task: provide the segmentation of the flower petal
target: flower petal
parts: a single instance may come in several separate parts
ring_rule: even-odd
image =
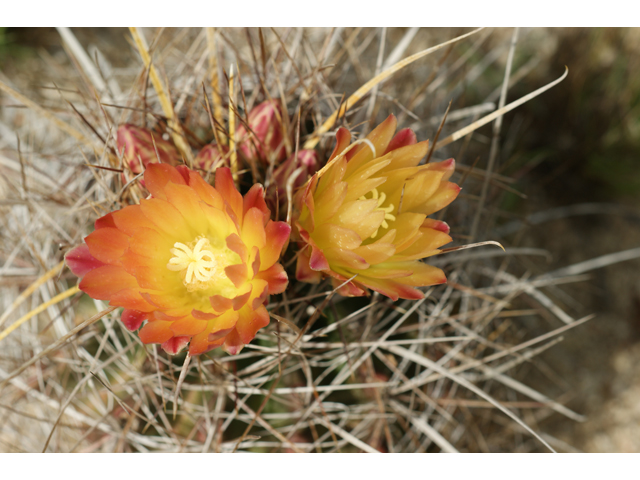
[[[127,273],[122,267],[110,265],[106,265],[92,270],[86,273],[86,274],[80,283],[79,288],[93,298],[101,300],[109,300],[116,293],[126,288],[138,287],[135,277]]]
[[[349,145],[351,141],[351,135],[348,129],[341,127],[336,131],[336,144],[329,158],[327,163],[334,159],[338,155],[344,151]]]
[[[120,264],[120,258],[129,247],[129,239],[130,237],[116,228],[109,227],[105,227],[96,230],[86,237],[85,241],[92,256],[98,260],[107,264],[112,264],[116,265]]]
[[[169,355],[175,355],[185,348],[189,342],[190,338],[189,336],[181,336],[179,337],[174,337],[165,342],[161,344],[162,349]]]
[[[90,271],[105,265],[105,264],[92,256],[87,245],[84,243],[79,245],[65,254],[65,261],[70,270],[77,276],[81,278],[85,276]]]
[[[129,331],[134,331],[139,329],[143,321],[148,319],[148,313],[142,312],[135,310],[128,309],[124,309],[122,313],[121,320],[125,326]]]
[[[196,335],[202,332],[206,329],[207,325],[207,321],[197,319],[191,316],[187,317],[173,322],[172,323],[170,328],[174,335],[179,336],[183,335],[190,336]]]
[[[234,184],[230,169],[225,167],[223,167],[216,170],[215,185],[216,190],[220,193],[225,202],[230,206],[237,219],[241,219],[243,211],[243,198],[236,188]]]
[[[309,283],[318,283],[322,280],[322,275],[320,271],[316,271],[310,268],[310,258],[308,252],[311,248],[305,248],[298,256],[297,260],[296,269],[296,278],[297,280]]]
[[[166,321],[154,320],[146,323],[139,332],[139,337],[142,342],[146,344],[153,343],[163,343],[173,337],[174,335],[170,327],[171,327],[172,322]]]
[[[185,185],[186,183],[181,174],[173,167],[165,163],[151,163],[146,166],[146,169],[144,175],[145,185],[154,198],[166,200],[166,196],[164,190],[166,185],[170,183]]]
[[[406,128],[397,132],[390,142],[384,154],[386,154],[394,150],[410,145],[416,144],[417,140],[415,133],[410,128]]]
[[[265,247],[260,250],[260,254],[261,262],[260,266],[261,270],[266,270],[276,263],[280,257],[284,245],[289,239],[291,228],[286,222],[276,222],[270,221],[265,228],[265,233],[267,240]]]
[[[255,279],[265,280],[268,284],[268,294],[276,294],[284,292],[288,283],[288,278],[286,272],[281,264],[277,263],[272,265],[269,269],[260,272],[256,275]],[[307,259],[307,270],[313,273],[311,274],[320,276],[319,273],[309,269],[308,258]],[[302,280],[306,282],[310,280]]]
[[[235,328],[241,341],[246,344],[251,342],[260,328],[266,327],[269,323],[269,315],[265,307],[261,307],[257,310],[253,310],[249,307],[245,307],[239,311],[239,318]]]

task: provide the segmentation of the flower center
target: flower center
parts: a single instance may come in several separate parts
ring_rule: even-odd
[[[188,245],[178,242],[176,242],[170,252],[174,255],[169,261],[167,268],[172,271],[181,272],[183,278],[183,282],[189,291],[200,289],[208,288],[210,280],[217,276],[224,274],[217,261],[211,245],[208,239],[201,235]]]
[[[394,205],[390,203],[387,207],[382,207],[382,206],[386,199],[386,194],[383,192],[379,193],[376,187],[369,192],[372,193],[372,199],[377,199],[377,207],[374,211],[382,211],[385,213],[384,218],[382,222],[376,231],[372,234],[370,238],[375,238],[377,235],[380,227],[384,228],[388,228],[387,220],[395,221],[396,217],[390,213],[395,209]],[[368,200],[364,194],[359,200]]]

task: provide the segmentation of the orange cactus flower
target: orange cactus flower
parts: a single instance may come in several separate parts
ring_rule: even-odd
[[[171,143],[161,138],[161,136],[147,129],[128,124],[123,124],[118,127],[117,134],[117,148],[119,152],[123,152],[124,159],[133,173],[137,174],[141,173],[148,164],[161,162],[176,165],[180,163],[181,157],[175,146]]]
[[[255,184],[244,197],[237,191],[228,167],[216,170],[215,187],[206,183],[198,173],[183,166],[175,168],[166,164],[149,164],[143,177],[153,198],[108,214],[95,222],[95,231],[85,238],[85,242],[66,254],[67,265],[81,278],[80,289],[95,299],[108,300],[111,306],[123,307],[122,320],[128,329],[136,330],[147,321],[138,334],[143,343],[160,343],[167,352],[175,354],[189,343],[189,354],[196,355],[220,346],[233,355],[255,337],[257,331],[269,324],[269,315],[264,306],[268,295],[283,292],[288,282],[286,273],[278,261],[283,246],[289,237],[290,228],[285,222],[272,222],[263,197],[263,187]]]
[[[283,160],[286,155],[284,139],[283,116],[282,108],[279,102],[274,100],[269,100],[259,104],[248,113],[248,124],[250,131],[247,130],[244,124],[240,125],[235,133],[238,140],[238,149],[243,158],[250,162],[258,160],[268,164],[273,159],[277,163]]]
[[[358,275],[342,288],[340,294],[351,296],[365,296],[367,287],[391,298],[420,299],[424,294],[415,288],[444,283],[446,279],[443,271],[419,260],[439,253],[438,248],[451,241],[448,224],[427,217],[454,201],[460,190],[457,185],[448,181],[454,170],[454,160],[418,165],[428,150],[428,141],[417,143],[414,132],[406,128],[395,134],[397,120],[391,115],[362,141],[350,146],[351,137],[349,131],[341,127],[336,134],[337,144],[326,167],[314,175],[296,199],[299,216],[296,223],[299,239],[304,249],[298,257],[296,276],[300,281],[319,282],[323,274],[331,276],[335,287]]]

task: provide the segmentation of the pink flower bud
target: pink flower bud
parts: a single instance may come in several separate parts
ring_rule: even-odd
[[[119,152],[123,152],[124,159],[133,173],[136,174],[141,173],[148,164],[161,162],[177,166],[180,162],[181,157],[175,146],[171,143],[162,139],[161,135],[150,130],[129,124],[120,125],[117,132],[117,148]]]
[[[214,143],[211,143],[202,148],[194,160],[194,165],[198,168],[207,171],[214,169],[221,166],[229,166],[227,158],[226,158],[229,148],[224,145],[220,146]]]
[[[249,132],[243,124],[239,126],[236,133],[238,144],[238,150],[245,160],[250,161],[260,160],[264,163],[269,163],[273,157],[276,164],[283,160],[286,155],[284,139],[283,114],[279,101],[271,100],[259,104],[249,112],[248,118]]]
[[[318,169],[318,162],[316,150],[299,150],[296,159],[295,154],[290,155],[287,160],[278,166],[275,170],[273,176],[273,182],[270,187],[267,194],[267,202],[273,207],[275,207],[276,199],[276,187],[277,189],[277,197],[280,205],[283,205],[287,197],[286,189],[287,183],[294,174],[297,174],[292,184],[293,192],[304,184],[310,176],[314,174]],[[300,168],[302,169],[297,173],[295,172]]]

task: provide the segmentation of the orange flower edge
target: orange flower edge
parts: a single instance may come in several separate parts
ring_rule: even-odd
[[[446,283],[444,271],[419,260],[439,253],[438,248],[451,241],[448,224],[427,217],[450,204],[457,196],[461,188],[449,180],[455,168],[454,160],[419,165],[428,150],[428,141],[417,143],[415,134],[408,128],[395,133],[397,121],[392,114],[357,145],[350,146],[351,134],[342,127],[336,133],[337,142],[326,168],[315,174],[296,198],[297,213],[296,236],[303,250],[298,257],[296,276],[298,280],[314,283],[320,281],[323,275],[330,276],[335,287],[358,275],[339,290],[342,295],[363,296],[370,289],[392,298],[420,299],[424,294],[416,288]]]
[[[229,168],[221,168],[216,171],[215,187],[206,183],[198,173],[183,166],[176,167],[153,163],[148,165],[143,178],[152,197],[99,218],[95,223],[95,229],[82,244],[67,253],[65,259],[72,272],[81,277],[79,288],[93,298],[108,301],[111,306],[125,307],[121,319],[128,330],[135,331],[146,321],[138,335],[144,344],[160,343],[167,353],[176,354],[188,344],[190,355],[197,355],[220,346],[230,354],[236,354],[255,337],[257,331],[269,324],[269,315],[264,305],[269,295],[284,292],[288,282],[286,272],[278,262],[282,247],[289,238],[290,228],[286,223],[271,221],[262,186],[255,184],[244,197],[236,190]]]

